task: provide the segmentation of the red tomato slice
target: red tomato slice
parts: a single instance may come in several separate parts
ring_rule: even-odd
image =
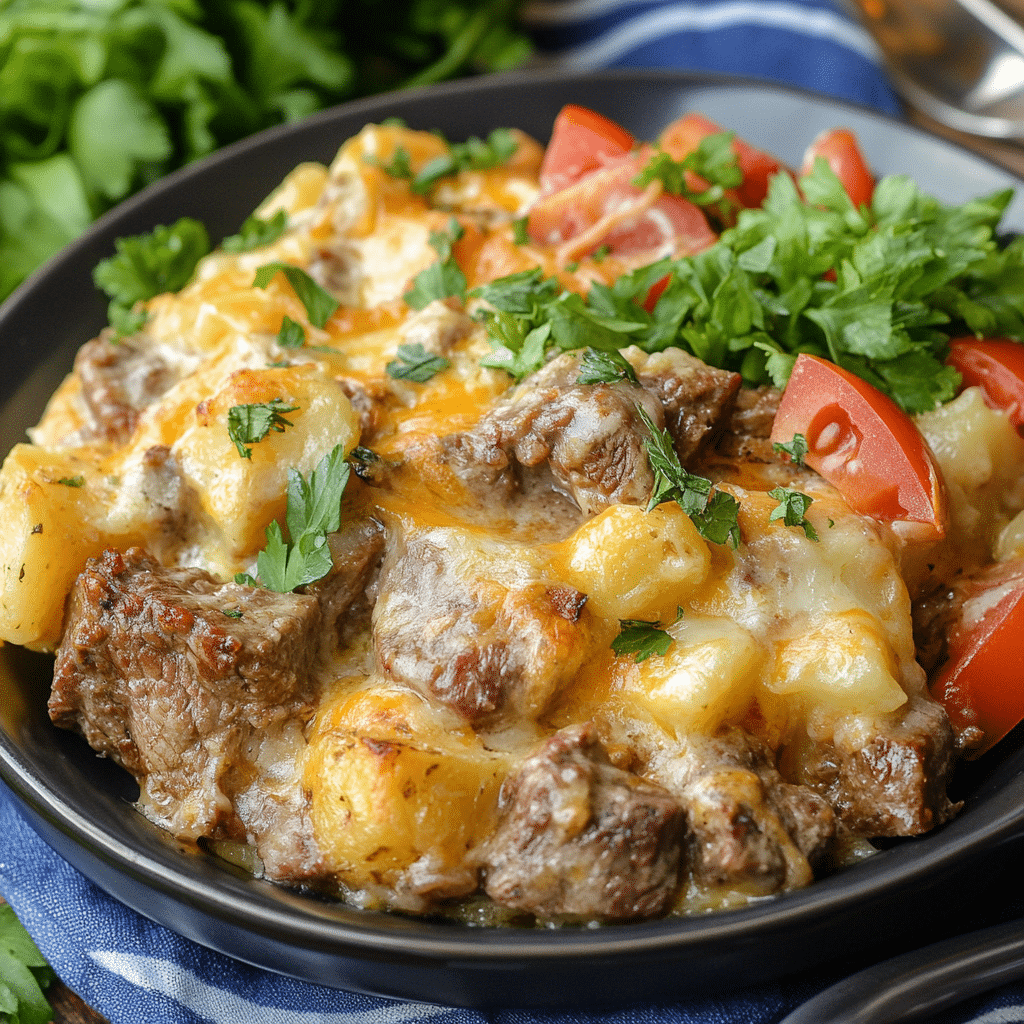
[[[543,193],[556,191],[567,186],[585,174],[602,166],[609,159],[622,156],[630,152],[636,144],[632,134],[614,122],[587,108],[570,104],[564,107],[554,121],[551,139],[546,149],[540,172],[540,182]]]
[[[639,153],[618,160],[586,175],[562,190],[539,198],[528,213],[527,229],[532,239],[542,244],[567,247],[561,255],[564,262],[570,262],[605,245],[617,257],[642,256],[647,263],[666,255],[690,255],[711,245],[718,239],[699,208],[681,197],[663,193],[648,201],[649,192],[631,183],[646,163],[649,154]]]
[[[863,204],[870,204],[873,194],[875,182],[854,134],[849,129],[838,128],[822,132],[805,152],[800,174],[808,174],[812,169],[818,155],[824,158],[843,186],[855,207],[859,208]]]
[[[740,138],[733,138],[732,148],[743,176],[743,182],[735,191],[741,205],[750,208],[760,207],[766,197],[770,178],[786,168],[777,159],[751,146]],[[697,149],[701,140],[708,135],[720,133],[722,129],[717,124],[697,113],[688,113],[665,128],[660,137],[659,144],[673,159],[681,160]]]
[[[946,528],[945,486],[930,450],[912,420],[894,402],[865,381],[837,365],[815,356],[800,354],[797,359],[775,418],[771,438],[773,443],[789,443],[797,433],[805,436],[808,448],[806,463],[837,488],[854,511],[896,524],[904,524],[900,531],[910,539],[923,541],[943,538]]]
[[[952,629],[949,639],[949,659],[931,684],[931,693],[945,708],[955,731],[966,749],[968,757],[974,758],[988,750],[1024,718],[1024,624],[1024,559],[1000,564],[985,572],[977,587],[969,591],[961,612],[961,621]]]
[[[1011,424],[1024,435],[1024,344],[1007,339],[991,339],[959,338],[951,340],[946,362],[962,375],[964,386],[977,386],[981,388],[985,402],[991,408],[1007,411]]]

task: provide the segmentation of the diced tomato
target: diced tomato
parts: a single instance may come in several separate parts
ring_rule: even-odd
[[[931,693],[945,708],[955,731],[969,758],[976,757],[988,750],[1024,718],[1024,617],[1024,560],[1018,559],[996,565],[985,571],[973,586],[968,586],[959,622],[951,629],[948,641],[949,658],[931,684]]]
[[[770,178],[786,168],[777,159],[751,146],[740,138],[733,138],[732,148],[743,176],[743,182],[735,191],[741,205],[750,208],[760,207],[766,197]],[[688,113],[666,127],[659,138],[659,144],[674,160],[682,160],[697,149],[700,142],[706,136],[719,133],[723,130],[717,124],[697,113]]]
[[[667,275],[654,283],[650,288],[642,304],[643,308],[649,313],[652,313],[660,297],[667,287],[671,280],[671,275]]]
[[[567,105],[560,111],[554,122],[550,141],[546,149],[540,172],[540,182],[543,193],[553,192],[564,188],[585,174],[602,166],[609,160],[629,153],[636,144],[633,135],[615,122],[589,109],[575,105]]]
[[[565,258],[570,261],[604,246],[617,257],[642,256],[647,263],[666,255],[689,255],[712,245],[717,238],[700,209],[682,197],[663,193],[648,201],[648,192],[632,183],[647,161],[649,154],[638,153],[618,160],[585,176],[562,190],[539,198],[528,213],[527,229],[534,241],[548,245],[579,244],[579,251],[573,251]]]
[[[1006,411],[1013,426],[1024,436],[1024,348],[1024,344],[1007,339],[991,339],[960,338],[952,340],[946,362],[962,375],[964,386],[979,386],[988,407]]]
[[[808,449],[806,463],[837,488],[854,511],[885,521],[899,523],[906,537],[920,541],[942,539],[946,529],[946,500],[942,477],[927,444],[911,419],[893,401],[856,375],[820,357],[803,354],[798,356],[774,421],[771,437],[772,443],[789,443],[797,433],[805,436]]]
[[[856,208],[871,203],[875,182],[854,134],[849,129],[837,128],[822,132],[805,151],[801,173],[806,174],[812,170],[815,160],[819,156],[823,157],[844,188]]]

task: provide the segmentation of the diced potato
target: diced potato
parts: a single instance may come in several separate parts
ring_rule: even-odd
[[[508,769],[508,757],[486,749],[472,731],[451,712],[433,706],[411,691],[392,688],[363,690],[330,703],[317,717],[304,768],[304,784],[311,793],[313,826],[318,845],[334,871],[351,887],[396,883],[402,873],[429,852],[430,876],[444,880],[436,884],[458,887],[462,878],[469,892],[475,885],[475,875],[465,864],[467,851],[493,831],[499,789]]]
[[[640,705],[665,731],[678,737],[692,731],[709,732],[722,723],[740,721],[750,704],[765,658],[765,650],[750,633],[730,620],[686,615],[669,630],[674,642],[664,656],[649,658],[638,664],[620,692],[623,701]]]
[[[891,712],[905,703],[908,697],[898,682],[899,664],[877,620],[864,610],[855,608],[816,622],[805,632],[779,645],[769,688],[777,694],[798,695],[806,699],[809,706],[822,705],[843,713],[864,714]]]
[[[193,420],[172,448],[185,477],[197,491],[203,510],[221,531],[228,556],[239,560],[263,547],[265,527],[274,519],[283,519],[286,505],[287,471],[290,466],[307,477],[321,459],[339,443],[348,451],[359,442],[358,417],[340,387],[311,363],[295,367],[236,371],[219,391],[196,407]],[[247,445],[252,457],[241,456],[228,434],[228,414],[232,406],[267,403],[276,398],[297,409],[283,415],[292,423],[281,431],[271,430],[263,440]]]
[[[588,608],[598,616],[614,619],[658,618],[667,621],[674,620],[677,608],[706,578],[710,568],[710,552],[689,517],[675,503],[665,503],[648,512],[638,506],[618,505],[610,507],[580,527],[565,544],[566,580],[588,596]]]
[[[0,471],[0,501],[5,525],[0,534],[0,639],[40,650],[53,650],[61,637],[66,596],[87,559],[98,555],[106,546],[115,542],[123,547],[140,539],[132,536],[115,536],[97,527],[104,501],[109,499],[107,483],[95,464],[78,455],[48,452],[32,445],[20,444],[13,448]]]

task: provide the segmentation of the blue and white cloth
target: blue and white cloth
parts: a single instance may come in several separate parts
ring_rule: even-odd
[[[48,848],[21,818],[9,793],[0,784],[0,889],[63,980],[115,1024],[400,1024],[424,1021],[458,1024],[772,1024],[833,979],[822,975],[667,1005],[640,1004],[630,1009],[597,1014],[509,1011],[487,1013],[367,997],[306,984],[252,968],[202,948],[149,921],[104,894]],[[739,75],[792,84],[893,114],[899,109],[870,36],[837,7],[823,0],[694,0],[688,3],[653,0],[533,0],[524,11],[544,62],[579,71],[608,67],[669,67]],[[1007,1024],[1024,1021],[1024,987],[1007,988],[943,1015],[947,1024]]]

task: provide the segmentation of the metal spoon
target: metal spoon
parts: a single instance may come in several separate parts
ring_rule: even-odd
[[[789,1014],[780,1024],[899,1024],[931,1016],[972,996],[1024,977],[1024,920],[1013,921],[953,938],[888,960],[860,972],[830,987]]]
[[[883,52],[892,84],[910,104],[935,120],[961,132],[989,137],[1024,141],[1024,28],[989,0],[846,0],[846,5],[855,9]]]

